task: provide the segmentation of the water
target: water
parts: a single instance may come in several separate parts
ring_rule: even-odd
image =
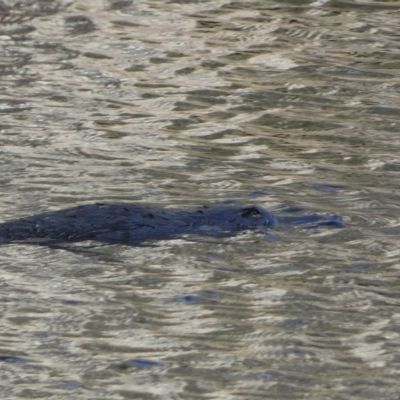
[[[2,220],[94,201],[128,201],[170,207],[198,206],[231,199],[240,204],[256,204],[272,210],[288,205],[322,213],[341,213],[346,228],[309,230],[281,224],[266,237],[251,231],[232,238],[206,240],[190,236],[137,247],[83,243],[66,250],[36,246],[31,243],[5,245],[0,248],[1,288],[0,340],[1,398],[146,399],[399,399],[400,328],[399,247],[400,96],[398,27],[400,4],[396,1],[339,1],[119,0],[99,1],[3,0],[0,4],[0,180]]]

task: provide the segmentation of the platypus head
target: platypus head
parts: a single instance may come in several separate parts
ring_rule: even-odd
[[[260,207],[256,206],[250,206],[239,209],[237,216],[237,220],[243,229],[257,227],[271,227],[275,222],[275,218],[272,214]]]
[[[273,226],[276,220],[276,219],[272,214],[260,207],[254,206],[240,207],[228,206],[226,207],[220,207],[203,209],[197,211],[197,221],[195,225],[189,225],[193,228],[201,232],[211,234],[219,232],[228,232],[233,233],[248,229],[259,229],[263,230]]]

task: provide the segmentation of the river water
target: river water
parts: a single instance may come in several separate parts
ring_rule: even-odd
[[[339,229],[276,226],[267,237],[252,231],[234,237],[208,240],[189,236],[139,247],[83,243],[66,250],[18,242],[0,247],[0,398],[5,399],[316,399],[398,399],[400,395],[400,249],[399,188],[400,166],[400,5],[399,1],[323,0],[243,0],[71,0],[1,0],[0,7],[0,159],[1,220],[98,201],[123,201],[181,208],[232,200],[240,204],[256,204],[277,213],[284,206],[300,207],[309,212],[341,214],[346,227]]]

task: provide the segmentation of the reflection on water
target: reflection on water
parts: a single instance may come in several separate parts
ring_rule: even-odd
[[[84,243],[69,251],[26,244],[11,244],[0,247],[1,281],[0,388],[1,398],[158,399],[301,399],[332,399],[399,398],[398,374],[400,341],[399,293],[399,206],[400,52],[398,44],[399,2],[340,1],[120,0],[25,0],[18,2],[0,1],[0,155],[2,199],[0,205],[3,220],[92,201],[133,201],[175,207],[209,204],[228,199],[272,209],[287,206],[342,215],[346,226],[339,230],[278,226],[266,237],[249,232],[230,238],[204,240],[189,236],[176,241],[161,241],[138,247]]]

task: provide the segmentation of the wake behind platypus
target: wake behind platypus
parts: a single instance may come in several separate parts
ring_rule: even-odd
[[[342,227],[341,219],[337,214],[323,215],[313,214],[300,216],[278,217],[258,206],[241,207],[222,205],[203,207],[193,210],[147,207],[143,205],[131,203],[95,203],[54,211],[47,212],[0,223],[0,244],[33,239],[42,244],[61,243],[68,242],[95,241],[113,244],[139,245],[148,240],[163,240],[176,238],[186,234],[193,234],[218,237],[232,236],[241,231],[251,229],[265,232],[275,224],[279,222],[320,226],[329,225],[335,227]]]

